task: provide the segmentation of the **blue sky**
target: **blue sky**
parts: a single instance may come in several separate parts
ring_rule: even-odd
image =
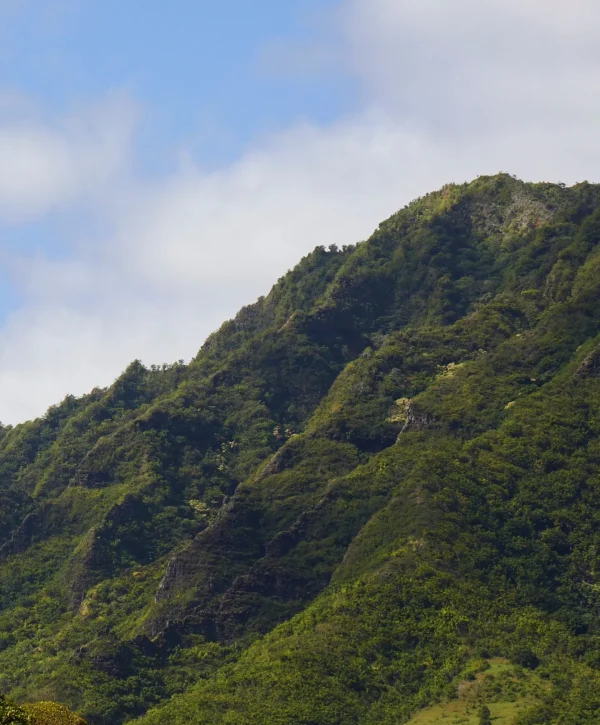
[[[24,0],[8,4],[0,36],[0,86],[29,94],[48,110],[60,111],[76,102],[99,95],[110,89],[128,90],[146,110],[141,137],[139,163],[162,167],[174,147],[188,142],[201,161],[210,164],[235,157],[252,138],[286,126],[301,117],[325,123],[350,108],[354,91],[351,77],[332,68],[318,73],[285,72],[269,59],[269,48],[309,45],[317,39],[327,43],[328,26],[339,3],[335,0],[255,0],[222,0],[218,3],[199,0],[176,0],[166,3],[156,0]]]
[[[323,41],[337,3],[333,0],[290,0],[284,3],[273,0],[204,2],[196,0],[175,0],[167,4],[159,0],[25,0],[0,4],[0,89],[26,96],[48,117],[111,91],[127,91],[144,110],[135,142],[135,167],[150,174],[162,173],[177,163],[178,149],[184,147],[200,165],[211,168],[237,157],[252,139],[285,127],[301,118],[324,124],[342,113],[352,104],[353,79],[330,68],[327,73],[284,72],[270,63],[269,50],[285,44],[309,45],[318,33]],[[17,224],[0,224],[4,250],[41,254],[53,260],[65,255],[73,228],[70,209],[68,214],[49,214]],[[0,271],[0,322],[24,301],[8,267]]]
[[[0,0],[0,422],[14,423],[39,415],[68,393],[81,394],[97,385],[108,385],[133,358],[156,364],[193,356],[206,336],[241,307],[267,292],[274,281],[317,244],[348,244],[365,239],[381,220],[412,199],[444,184],[502,170],[533,180],[597,181],[600,167],[599,6],[596,0],[438,0],[223,0],[218,3],[187,0]]]

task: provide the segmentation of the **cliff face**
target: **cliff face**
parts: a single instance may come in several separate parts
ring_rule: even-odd
[[[367,242],[340,250],[317,248],[261,299],[211,336],[191,363],[148,369],[134,362],[111,388],[62,402],[41,419],[0,433],[0,689],[20,699],[58,699],[80,711],[93,723],[119,722],[145,713],[149,723],[397,723],[444,698],[479,703],[518,702],[524,723],[593,723],[598,713],[598,518],[600,391],[600,186],[529,185],[502,175],[444,189],[417,201],[384,222]]]

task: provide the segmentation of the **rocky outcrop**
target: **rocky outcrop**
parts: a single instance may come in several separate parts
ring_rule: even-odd
[[[432,414],[422,409],[413,401],[409,401],[406,407],[406,418],[399,435],[407,431],[422,431],[430,428],[434,421],[434,418]]]
[[[577,370],[577,375],[583,378],[596,377],[600,375],[600,346],[587,355]]]

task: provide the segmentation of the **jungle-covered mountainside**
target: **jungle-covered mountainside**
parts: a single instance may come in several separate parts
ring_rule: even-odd
[[[53,700],[67,705],[94,725],[112,725],[141,718],[140,725],[214,724],[257,725],[428,725],[455,723],[478,725],[594,725],[600,714],[600,185],[527,184],[504,174],[448,187],[414,202],[381,224],[369,240],[346,248],[319,246],[260,299],[211,336],[191,363],[148,368],[135,361],[111,387],[63,401],[40,419],[0,432],[0,691],[21,703]]]

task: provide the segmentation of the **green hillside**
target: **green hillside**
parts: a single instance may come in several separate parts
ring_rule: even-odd
[[[0,430],[0,690],[18,702],[63,702],[93,725],[139,720],[140,725],[218,724],[243,725],[403,725],[595,725],[600,717],[600,185],[527,184],[502,174],[448,187],[414,202],[381,224],[370,239],[350,248],[318,247],[260,299],[210,337],[190,364],[146,368],[135,361],[111,387],[62,401],[39,420]]]

